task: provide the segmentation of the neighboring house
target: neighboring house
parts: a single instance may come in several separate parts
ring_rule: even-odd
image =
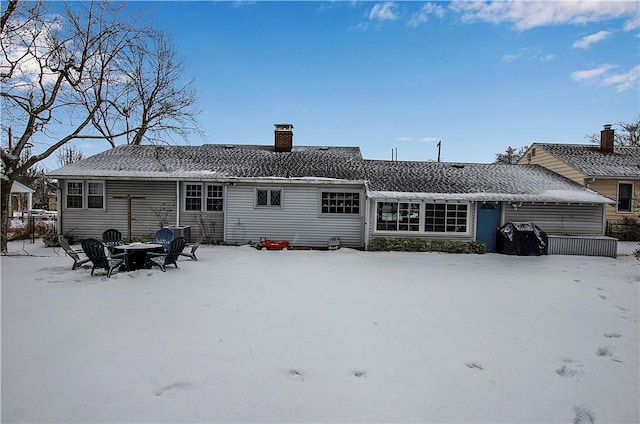
[[[263,238],[288,240],[292,246],[326,247],[330,237],[339,237],[343,246],[364,249],[372,237],[417,237],[486,242],[490,248],[495,244],[495,230],[506,221],[534,221],[551,234],[600,235],[604,234],[604,208],[611,200],[539,166],[496,165],[364,160],[358,147],[293,146],[293,125],[276,124],[274,145],[130,146],[120,146],[54,171],[48,175],[59,180],[59,231],[73,233],[77,238],[98,237],[107,228],[117,228],[126,236],[137,237],[152,234],[162,225],[189,226],[192,241],[212,223],[215,239],[238,244],[258,241]]]
[[[636,218],[640,212],[640,206],[637,199],[640,193],[640,147],[626,147],[614,146],[614,131],[610,125],[605,125],[601,133],[600,145],[586,144],[565,144],[533,143],[518,162],[520,164],[538,164],[568,178],[605,196],[615,200],[613,204],[607,207],[606,219],[611,222],[622,221],[625,217]]]
[[[11,189],[11,194],[10,205],[11,217],[17,214],[25,214],[31,211],[32,207],[32,202],[33,194],[35,191],[31,188],[17,181],[13,181]]]

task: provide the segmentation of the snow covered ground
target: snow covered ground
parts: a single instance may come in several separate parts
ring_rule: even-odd
[[[91,278],[88,268],[71,271],[71,260],[61,252],[35,244],[11,242],[11,256],[1,257],[2,294],[2,423],[79,422],[368,422],[637,423],[639,419],[639,307],[640,263],[632,257],[610,258],[569,256],[516,257],[493,254],[479,255],[338,251],[259,251],[249,247],[199,247],[199,261],[181,260],[179,269],[120,272],[108,279],[99,271]]]

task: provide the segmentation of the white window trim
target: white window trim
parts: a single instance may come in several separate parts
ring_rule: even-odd
[[[427,236],[431,235],[438,236],[471,236],[471,203],[469,202],[440,201],[432,202],[417,201],[414,199],[377,199],[374,203],[374,207],[372,219],[373,229],[373,234],[394,235],[398,236],[403,234],[416,236],[414,235]],[[420,203],[419,214],[419,231],[382,230],[377,230],[377,219],[378,203],[382,202],[407,203]],[[424,230],[425,220],[425,204],[448,204],[467,205],[466,230],[465,232],[444,232],[426,231]]]
[[[616,212],[622,214],[629,214],[633,213],[635,208],[634,201],[635,189],[635,185],[633,181],[618,181],[616,195]],[[620,184],[631,185],[630,202],[630,210],[620,210],[619,207]]]
[[[185,181],[182,185],[182,211],[189,213],[199,212],[214,213],[220,213],[224,211],[225,194],[224,185],[225,184],[213,182],[193,182]],[[221,199],[223,203],[222,210],[218,211],[213,210],[209,211],[207,210],[208,190],[208,186],[218,186],[222,187],[222,197],[218,198],[217,196],[215,199]],[[186,209],[187,199],[187,185],[200,186],[200,210],[190,210]]]
[[[104,180],[66,180],[64,186],[64,210],[106,210],[106,184]],[[102,184],[103,189],[102,196],[103,200],[102,204],[102,208],[88,208],[88,202],[89,192],[88,187],[89,183],[98,183]],[[81,198],[82,196],[81,204],[82,204],[80,208],[72,208],[68,207],[68,200],[69,192],[68,194],[69,183],[80,183],[82,187],[82,191]]]
[[[203,212],[203,192],[204,190],[203,183],[199,182],[191,182],[185,181],[182,186],[182,207],[183,211],[188,213],[197,212]],[[200,209],[198,210],[187,209],[187,187],[188,185],[196,186],[200,186]]]
[[[202,208],[204,212],[213,213],[220,212],[224,212],[225,194],[224,185],[220,183],[204,183],[203,192],[202,190],[203,199]],[[210,199],[218,199],[222,201],[222,206],[220,210],[207,210],[207,201]],[[213,186],[221,187],[221,197],[208,197],[208,187]]]
[[[102,210],[106,209],[106,183],[101,180],[86,180],[84,186],[83,190],[85,191],[83,202],[84,206],[88,209],[97,210]],[[89,187],[89,183],[98,183],[102,185],[102,208],[88,208]],[[93,195],[91,197],[97,197],[99,196]]]
[[[253,205],[255,209],[283,209],[284,203],[284,189],[281,187],[255,187],[254,192],[254,198]],[[269,192],[268,197],[269,204],[271,201],[271,191],[280,191],[280,205],[270,205],[272,204],[264,205],[258,205],[258,191],[265,191],[265,190]]]

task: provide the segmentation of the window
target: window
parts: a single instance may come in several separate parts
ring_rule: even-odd
[[[220,185],[207,185],[207,189],[206,208],[207,211],[223,211],[223,187]]]
[[[94,209],[104,209],[104,182],[87,182],[87,207]]]
[[[620,182],[618,185],[618,197],[617,212],[633,212],[633,184]]]
[[[206,212],[219,211],[223,211],[223,195],[224,191],[222,185],[218,184],[186,183],[184,185],[184,207],[185,211],[203,211],[203,205]]]
[[[360,210],[360,204],[359,193],[326,192],[321,192],[321,212],[327,214],[359,214]]]
[[[398,212],[399,218],[399,222],[398,231],[420,231],[419,219],[420,220],[420,203],[399,203]]]
[[[425,217],[424,232],[458,232],[467,233],[467,228],[468,208],[466,204],[427,204],[425,207]]]
[[[256,189],[256,206],[261,207],[281,207],[282,203],[282,189]]]
[[[67,208],[83,208],[83,182],[67,182],[66,205]]]
[[[381,231],[420,231],[420,203],[390,202],[377,202],[376,225],[376,230]]]
[[[202,211],[202,184],[185,184],[185,211]]]

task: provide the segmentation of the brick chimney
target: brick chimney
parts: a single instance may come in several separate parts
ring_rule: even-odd
[[[614,131],[611,124],[606,124],[601,132],[601,138],[600,143],[601,151],[604,153],[612,153],[614,149]]]
[[[277,152],[291,152],[293,145],[293,124],[274,124],[275,128],[275,145],[274,150]]]

